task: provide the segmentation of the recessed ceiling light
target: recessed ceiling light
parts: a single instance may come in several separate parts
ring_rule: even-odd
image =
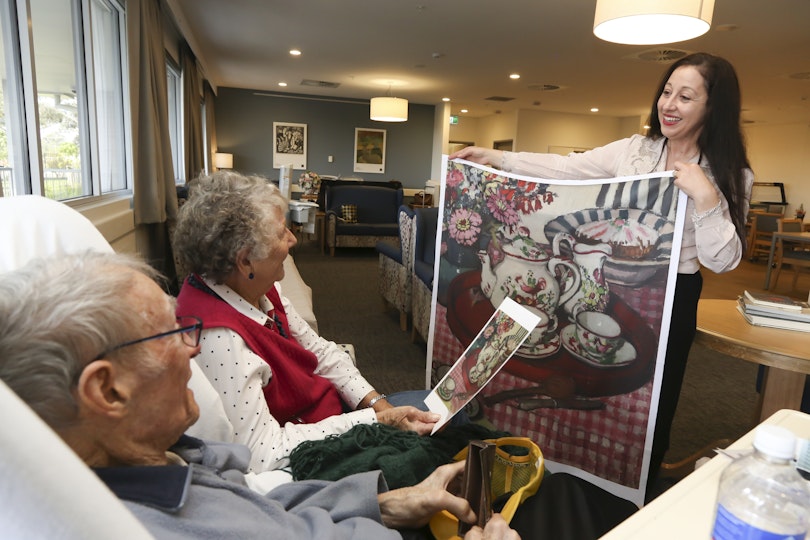
[[[519,79],[520,79],[520,74],[516,73],[513,73],[509,75],[509,78],[514,80]]]
[[[299,56],[303,53],[300,50],[296,49],[291,49],[289,52],[290,55],[295,56]]]
[[[599,109],[595,107],[590,109],[590,112],[597,113],[595,112],[599,112]]]
[[[287,86],[287,83],[285,82],[280,82],[279,81],[278,86],[285,87]]]
[[[444,102],[449,102],[450,100],[450,98],[448,97],[443,97],[442,100]]]
[[[461,111],[459,112],[463,113],[467,113],[468,111],[468,109],[461,109]]]

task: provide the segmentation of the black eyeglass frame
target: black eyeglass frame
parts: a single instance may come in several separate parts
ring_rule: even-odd
[[[122,348],[152,340],[158,339],[180,333],[184,343],[191,347],[195,347],[199,345],[203,323],[199,317],[193,316],[176,317],[176,321],[181,325],[180,327],[169,331],[122,343],[108,349],[97,356],[94,360],[98,360],[111,353]],[[191,318],[196,321],[194,324],[182,326],[183,322]],[[186,336],[192,336],[193,331],[192,343],[188,341]]]

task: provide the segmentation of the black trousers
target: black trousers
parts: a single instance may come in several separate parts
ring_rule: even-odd
[[[536,494],[528,499],[519,507],[509,525],[518,532],[523,540],[587,540],[599,538],[638,510],[635,504],[618,497],[587,481],[566,473],[546,474]]]
[[[510,523],[510,527],[517,531],[522,540],[594,540],[598,539],[638,510],[633,503],[616,496],[585,480],[566,473],[551,474],[547,470],[538,489],[534,495],[526,499],[518,508]],[[399,530],[405,540],[425,540],[434,538],[428,527],[417,530]]]
[[[678,274],[674,296],[665,360],[665,364],[656,419],[647,488],[647,493],[656,480],[661,464],[670,444],[670,432],[680,395],[690,349],[696,334],[697,305],[701,293],[703,281],[702,275],[698,272],[694,274]]]

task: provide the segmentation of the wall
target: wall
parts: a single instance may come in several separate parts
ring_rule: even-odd
[[[384,123],[369,120],[369,102],[335,99],[298,95],[263,95],[251,90],[228,88],[219,88],[215,107],[218,150],[234,154],[234,168],[241,172],[259,174],[272,179],[278,179],[278,169],[273,169],[273,122],[301,123],[307,125],[307,169],[322,175],[359,176],[367,180],[382,181],[395,179],[401,181],[404,187],[422,189],[431,174],[434,125],[434,106],[409,103],[409,120],[403,123]],[[356,127],[386,130],[385,174],[365,173],[353,173],[354,137]],[[293,183],[297,180],[300,171],[293,171]],[[328,163],[328,155],[333,156],[334,162]]]
[[[513,139],[515,151],[549,152],[565,148],[592,148],[640,132],[641,121],[638,117],[621,118],[592,115],[582,115],[533,110],[521,110],[515,113],[495,115],[479,118],[459,118],[459,124],[450,127],[450,141],[471,141],[480,146],[491,147],[495,141]]]
[[[555,147],[565,147],[590,149],[630,135],[622,132],[623,123],[621,118],[579,114],[568,114],[544,111],[522,110],[520,114],[518,129],[518,144],[515,149],[522,151],[543,152],[553,152]]]
[[[786,198],[789,204],[785,214],[790,217],[794,216],[795,208],[802,202],[806,210],[810,209],[810,126],[806,124],[791,124],[787,125],[747,125],[744,129],[747,140],[748,157],[757,182],[784,182]]]
[[[68,201],[67,204],[81,213],[91,221],[111,245],[116,252],[136,253],[136,237],[133,211],[131,207],[131,197],[106,197],[102,200],[95,200],[90,203]]]

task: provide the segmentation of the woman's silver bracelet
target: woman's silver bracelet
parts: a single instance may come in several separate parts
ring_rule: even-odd
[[[695,226],[699,226],[702,221],[707,218],[714,215],[720,214],[722,211],[722,201],[719,201],[715,206],[699,214],[694,210],[691,217],[693,222]]]
[[[370,408],[372,407],[379,401],[387,398],[387,394],[380,394],[374,397],[369,401],[367,406]]]

